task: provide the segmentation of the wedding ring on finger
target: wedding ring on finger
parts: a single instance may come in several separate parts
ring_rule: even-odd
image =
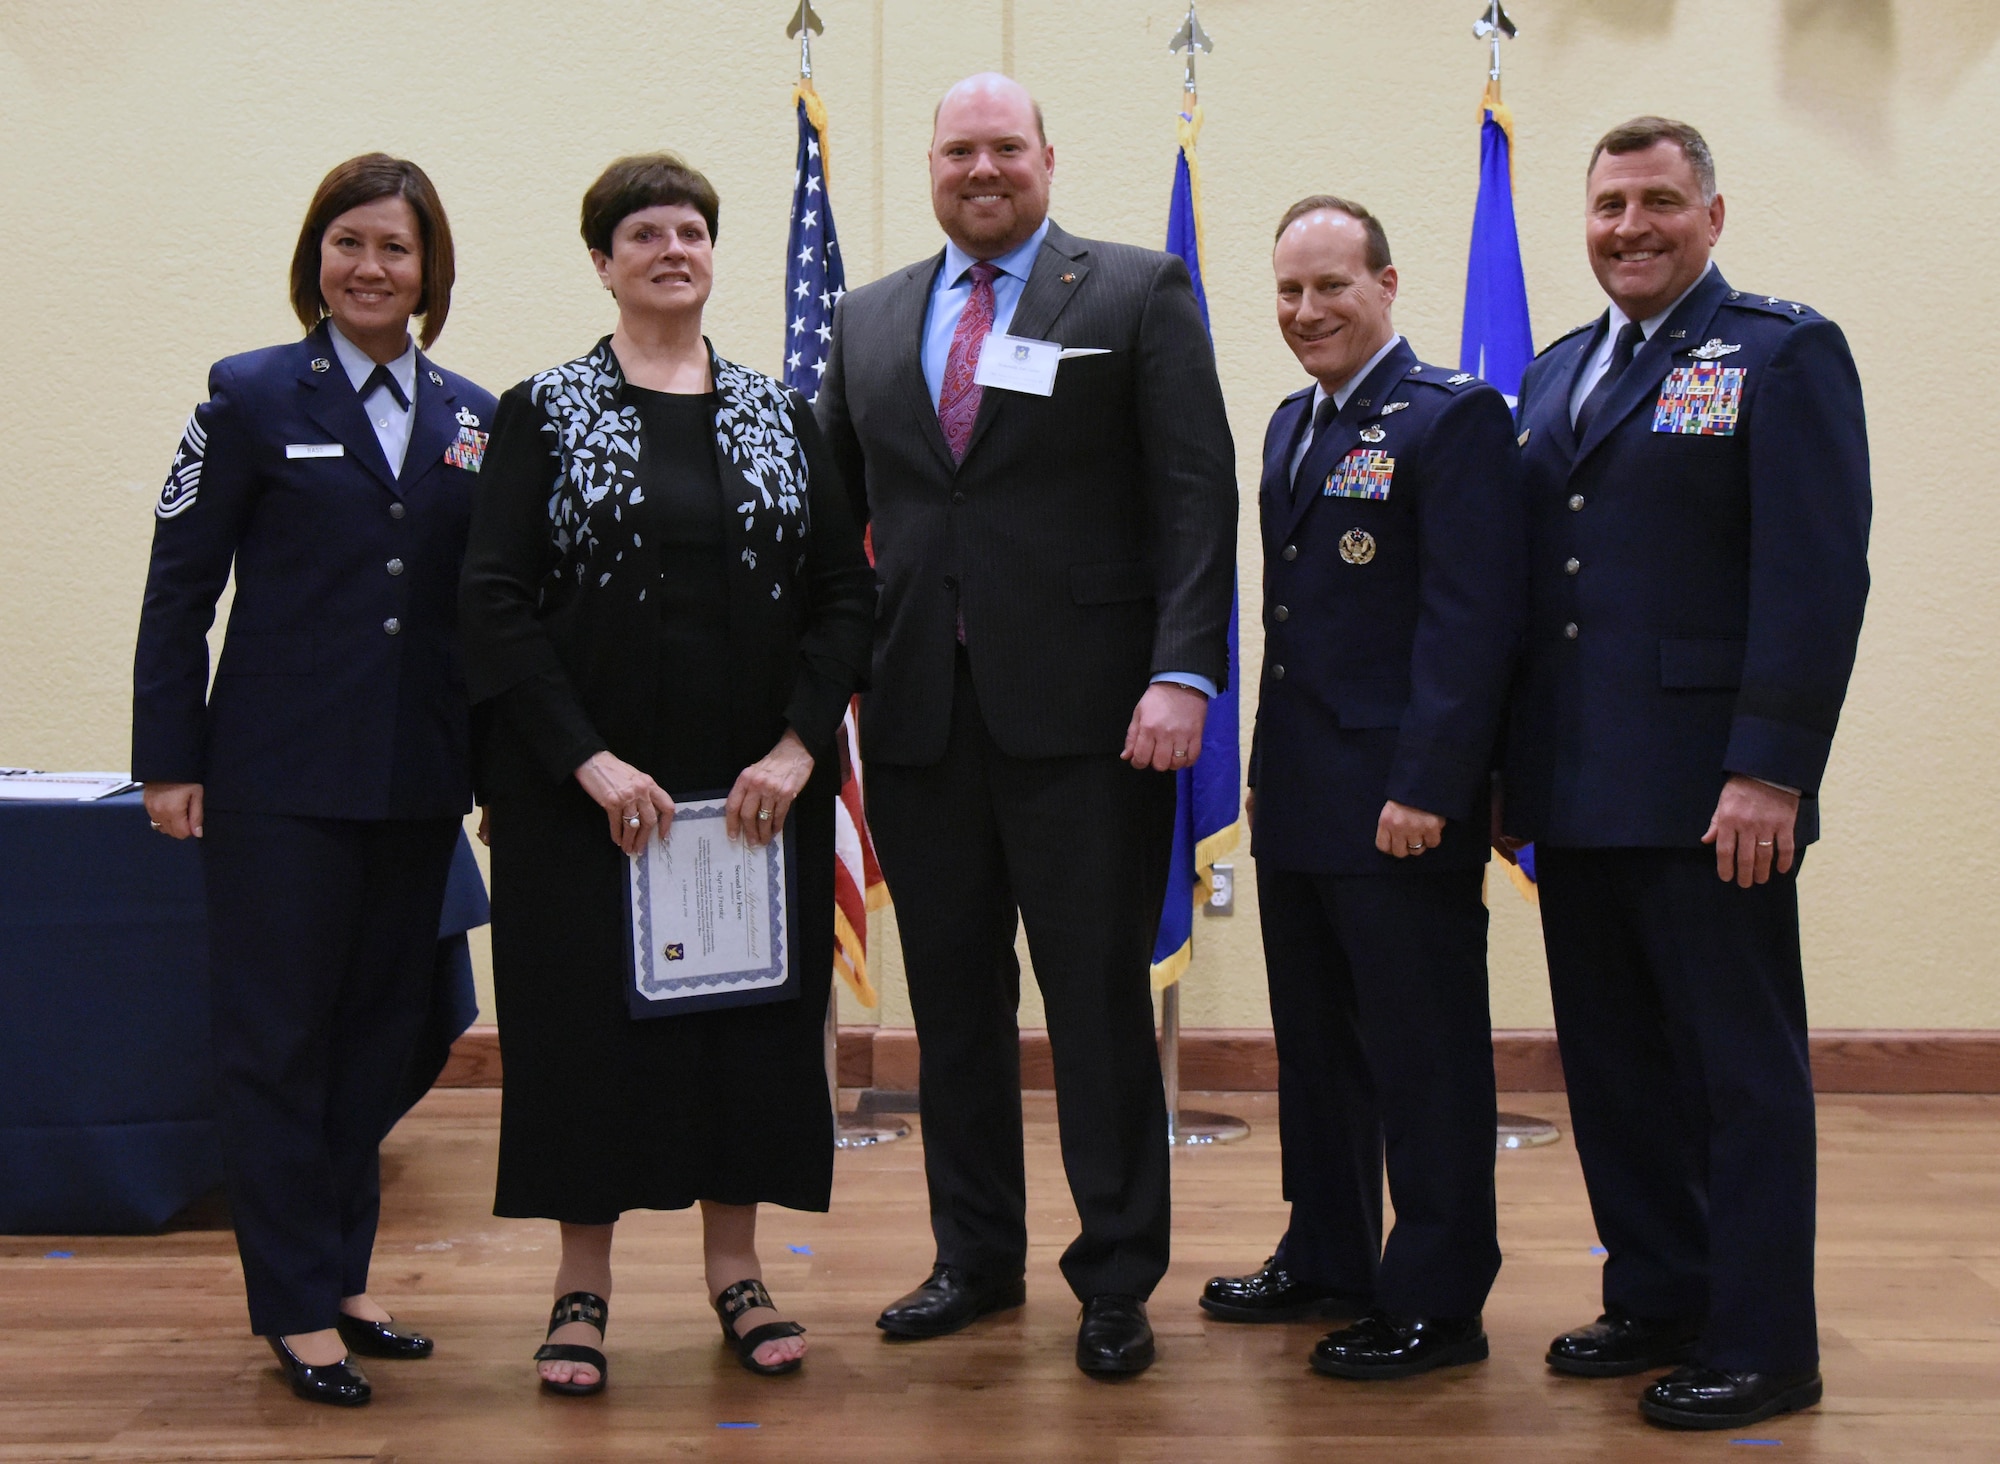
[[[769,821],[772,817],[772,811],[767,808],[761,808],[757,814],[757,819],[761,822]]]
[[[1757,842],[1757,847],[1771,847],[1775,841],[1771,840],[1761,840]]]
[[[624,820],[625,826],[629,828],[636,829],[641,826],[642,820],[636,815],[627,815]]]
[[[1420,853],[1425,851],[1427,845],[1421,841],[1409,842],[1407,846],[1412,852]]]

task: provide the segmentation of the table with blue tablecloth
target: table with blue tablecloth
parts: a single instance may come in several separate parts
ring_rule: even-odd
[[[0,1234],[124,1233],[154,1230],[221,1181],[220,1159],[213,1121],[207,946],[200,853],[194,842],[166,839],[152,829],[137,792],[91,802],[0,802]],[[435,1080],[455,1039],[477,1015],[466,932],[488,921],[487,895],[470,847],[461,835],[447,889],[431,1010],[404,1096],[413,1103]]]

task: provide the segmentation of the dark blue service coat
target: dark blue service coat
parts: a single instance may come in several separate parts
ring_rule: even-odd
[[[1865,555],[1872,507],[1860,380],[1840,328],[1800,303],[1736,291],[1712,270],[1641,348],[1580,443],[1570,425],[1569,401],[1577,373],[1606,328],[1606,317],[1559,340],[1529,365],[1518,411],[1530,509],[1532,612],[1507,745],[1507,827],[1514,835],[1564,847],[1687,847],[1703,837],[1727,776],[1740,773],[1802,791],[1796,835],[1801,844],[1818,837],[1818,791],[1854,659],[1869,581]]]
[[[1464,373],[1420,362],[1401,342],[1357,388],[1308,450],[1294,486],[1288,463],[1312,417],[1310,389],[1284,399],[1267,428],[1260,499],[1265,565],[1265,656],[1249,782],[1258,795],[1252,851],[1261,862],[1304,873],[1375,874],[1401,868],[1477,868],[1488,858],[1487,799],[1495,739],[1525,608],[1525,539],[1518,453],[1507,405],[1497,389]],[[1443,844],[1417,861],[1398,861],[1375,850],[1375,831],[1385,801],[1392,799],[1448,819]]]
[[[412,431],[401,474],[393,473],[323,324],[301,341],[223,359],[211,368],[208,399],[192,415],[160,499],[136,653],[132,775],[142,781],[203,782],[209,807],[349,820],[461,815],[470,805],[467,703],[456,641],[457,594],[478,462],[496,402],[489,392],[419,355]],[[206,634],[233,564],[236,590],[212,691]]]

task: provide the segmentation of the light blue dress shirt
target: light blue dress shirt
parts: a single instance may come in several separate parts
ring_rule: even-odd
[[[1403,338],[1400,334],[1392,334],[1391,338],[1342,384],[1331,396],[1338,413],[1359,386]],[[1305,429],[1289,463],[1288,480],[1295,480],[1300,466],[1311,446],[1315,433],[1314,424],[1320,405],[1330,397],[1324,387],[1316,383]]]
[[[361,400],[393,476],[400,476],[412,432],[417,381],[417,348],[411,341],[402,355],[388,365],[388,370],[403,390],[410,407],[403,407],[386,387],[378,386]],[[376,362],[350,340],[329,320],[329,331],[334,351],[356,392],[360,393],[376,368]]]
[[[921,365],[933,406],[938,405],[953,338],[974,286],[968,275],[975,260],[955,243],[947,241],[944,261],[933,282],[921,351]],[[991,333],[1006,334],[1050,224],[1046,218],[1026,241],[992,261],[999,271],[994,280],[995,311]],[[1194,673],[1161,672],[1151,679],[1193,688],[1211,699],[1217,694],[1214,681]]]
[[[947,242],[944,262],[933,283],[922,347],[922,367],[934,408],[939,402],[951,344],[965,306],[970,302],[973,286],[968,273],[976,260],[954,243]],[[1006,334],[1040,248],[1050,226],[1047,218],[1021,245],[991,261],[1000,271],[993,282],[996,309],[991,333]]]
[[[1574,427],[1583,403],[1608,370],[1618,334],[1631,320],[1614,301],[1607,305],[1608,327],[1576,377],[1570,399],[1570,417]],[[1699,277],[1666,308],[1641,322],[1642,342],[1649,342],[1664,322],[1687,296],[1693,292],[1715,267],[1712,259]]]

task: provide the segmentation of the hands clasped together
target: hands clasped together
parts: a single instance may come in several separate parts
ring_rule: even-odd
[[[796,734],[788,729],[768,755],[740,772],[725,806],[725,828],[730,839],[743,838],[753,845],[764,846],[781,833],[791,806],[811,776],[815,761]],[[675,815],[675,801],[647,774],[606,751],[595,754],[575,771],[577,782],[607,814],[611,839],[627,855],[637,854],[653,837],[666,835]]]

